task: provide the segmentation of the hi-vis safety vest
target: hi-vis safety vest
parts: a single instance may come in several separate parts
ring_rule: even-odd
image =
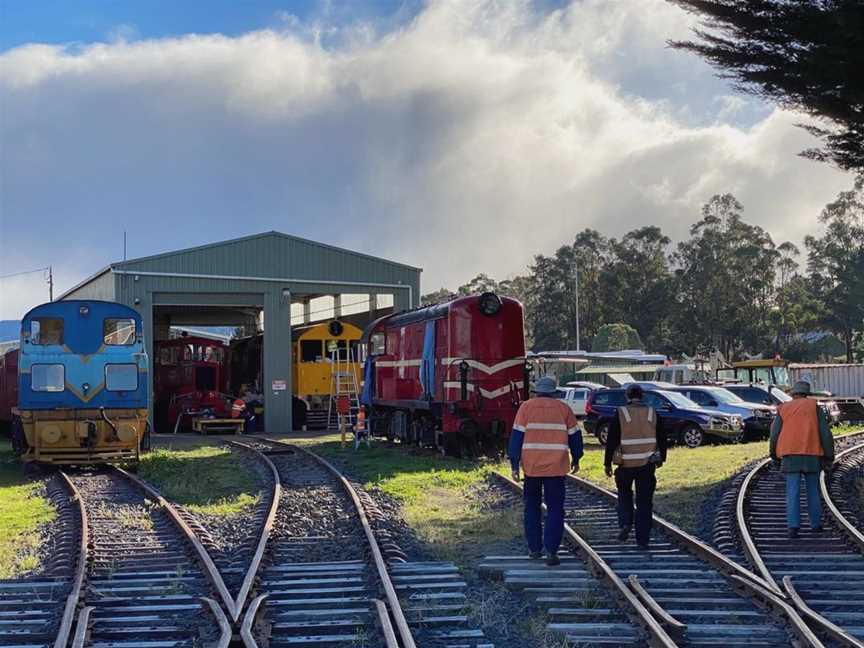
[[[246,409],[246,403],[241,399],[237,399],[233,401],[231,408],[231,418],[239,418],[244,410]]]
[[[553,477],[564,476],[570,471],[569,435],[579,433],[578,421],[569,406],[559,399],[544,397],[537,397],[524,402],[518,410],[513,429],[523,432],[524,436],[521,455],[521,462],[525,475],[529,477]]]
[[[818,405],[815,400],[807,398],[798,398],[782,404],[777,409],[782,422],[782,428],[777,441],[776,452],[778,457],[794,455],[824,456],[819,433],[818,410]]]
[[[623,467],[642,467],[648,463],[648,458],[657,450],[656,435],[656,414],[652,408],[642,405],[630,405],[617,408],[621,430],[621,444],[619,448],[613,455],[613,461]]]

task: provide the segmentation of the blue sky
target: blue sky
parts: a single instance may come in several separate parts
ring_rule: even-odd
[[[642,225],[657,224],[675,241],[683,238],[713,193],[733,192],[745,206],[745,218],[796,244],[815,229],[820,208],[852,183],[849,176],[796,156],[815,142],[795,124],[807,119],[737,93],[698,57],[669,49],[666,42],[689,35],[694,20],[667,0],[453,0],[252,2],[239,0],[64,1],[0,0],[0,275],[52,265],[58,294],[120,257],[125,229],[131,258],[274,229],[423,267],[423,291],[459,285],[481,271],[500,279],[523,273],[535,254],[551,252],[588,226],[615,237]],[[14,319],[47,296],[43,278],[37,274],[0,282],[0,319]]]
[[[421,6],[420,0],[375,0],[363,2],[347,0],[295,0],[290,2],[273,0],[0,0],[0,51],[32,42],[58,44],[108,41],[121,37],[141,39],[179,36],[188,33],[208,34],[217,33],[233,36],[260,29],[279,29],[283,27],[285,15],[290,14],[303,21],[318,19],[341,23],[360,20],[400,23],[413,17]]]

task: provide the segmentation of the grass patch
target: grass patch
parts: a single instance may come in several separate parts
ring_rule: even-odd
[[[247,513],[258,501],[260,497],[258,481],[254,472],[245,466],[237,465],[242,459],[222,447],[206,446],[189,450],[176,450],[170,447],[157,449],[143,456],[139,468],[140,476],[155,485],[166,498],[184,506],[193,512],[220,517],[238,516]]]
[[[23,470],[9,443],[3,439],[0,443],[0,578],[14,578],[38,568],[41,539],[38,530],[39,525],[52,521],[56,516],[56,512],[51,503],[39,494],[39,484],[27,482],[23,475]]]
[[[398,446],[391,447],[381,443],[355,452],[351,446],[343,450],[337,442],[325,437],[300,442],[343,467],[366,488],[377,488],[400,503],[406,521],[423,541],[429,544],[441,558],[461,562],[477,554],[478,544],[508,539],[521,534],[521,507],[492,510],[482,507],[472,490],[485,481],[489,473],[498,468],[498,462],[461,460]]]
[[[854,432],[858,432],[862,430],[862,425],[843,424],[832,427],[832,432],[835,437],[836,436],[847,434]]]
[[[508,461],[463,461],[397,446],[389,447],[381,443],[355,452],[351,446],[342,451],[335,435],[295,441],[337,461],[366,486],[374,486],[401,502],[406,520],[424,540],[435,546],[446,557],[470,552],[473,539],[507,538],[521,534],[521,507],[496,512],[482,511],[471,496],[471,487],[485,480],[489,470],[510,476]],[[768,455],[768,440],[739,444],[709,445],[694,449],[675,447],[669,449],[666,463],[657,472],[657,490],[655,496],[656,512],[691,533],[697,533],[701,508],[706,498],[713,489],[736,474],[748,463]],[[579,475],[614,491],[614,479],[605,477],[603,466],[603,449],[588,435]],[[835,427],[836,434],[854,431],[852,426]]]

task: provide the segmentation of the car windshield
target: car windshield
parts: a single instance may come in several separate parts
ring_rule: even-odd
[[[739,396],[725,389],[708,389],[707,392],[711,395],[713,399],[722,404],[738,404],[744,402]]]
[[[657,393],[662,395],[670,401],[676,406],[682,408],[699,408],[699,405],[694,402],[680,393],[667,391],[658,391]]]
[[[776,387],[771,387],[771,394],[781,402],[787,402],[793,399],[787,394],[780,389]]]

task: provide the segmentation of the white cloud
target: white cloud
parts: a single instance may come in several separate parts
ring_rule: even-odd
[[[130,231],[130,257],[268,229],[278,229],[424,266],[424,290],[457,283],[480,271],[500,276],[521,272],[536,252],[549,252],[588,225],[614,236],[644,224],[659,223],[672,237],[683,237],[702,205],[713,193],[732,191],[744,202],[747,218],[769,228],[780,239],[798,239],[814,228],[819,208],[850,182],[848,176],[795,156],[813,142],[795,125],[800,116],[740,103],[698,58],[666,48],[666,40],[686,35],[690,18],[662,0],[635,3],[586,0],[541,16],[528,3],[431,1],[410,24],[380,35],[368,25],[352,25],[333,38],[333,25],[284,19],[285,30],[256,32],[235,38],[208,36],[102,44],[70,50],[33,44],[0,55],[0,92],[4,96],[0,124],[0,236],[27,258],[46,258],[77,279],[116,258],[122,229]],[[0,318],[18,314],[10,307],[1,299]],[[322,32],[338,45],[322,46]]]

